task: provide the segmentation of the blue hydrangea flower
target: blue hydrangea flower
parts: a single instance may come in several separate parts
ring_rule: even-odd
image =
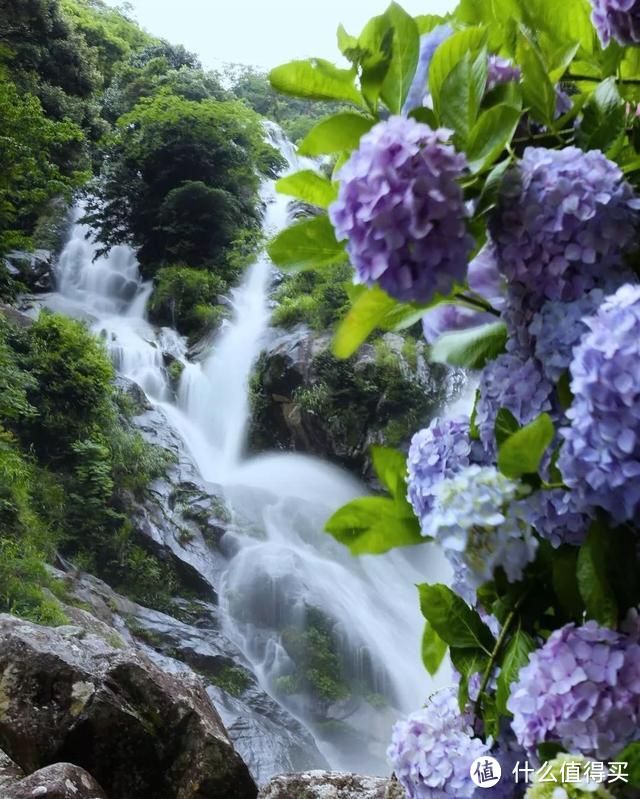
[[[435,488],[442,480],[452,476],[470,464],[471,446],[469,431],[469,422],[467,418],[446,419],[438,417],[432,420],[428,428],[419,431],[413,437],[409,451],[407,463],[408,471],[408,498],[412,505],[417,518],[421,520],[421,524],[426,523],[433,506]]]
[[[432,696],[424,709],[414,712],[404,721],[397,722],[393,728],[392,739],[387,754],[396,775],[410,799],[471,799],[477,789],[470,777],[470,767],[475,759],[488,753],[490,747],[474,734],[471,717],[460,712],[455,690],[451,688],[440,691]]]
[[[622,46],[635,45],[640,43],[640,0],[592,0],[592,20],[603,46],[607,46],[612,37]]]
[[[497,568],[501,567],[511,583],[521,579],[525,567],[535,559],[538,543],[532,532],[532,522],[536,508],[532,498],[523,499],[524,487],[504,476],[495,467],[472,464],[435,486],[435,499],[432,511],[423,527],[424,532],[440,544],[456,570],[462,568],[466,573],[466,579],[456,581],[464,582],[467,588],[476,589],[493,578]]]
[[[452,35],[454,29],[448,24],[442,24],[420,37],[420,49],[419,58],[414,78],[402,110],[402,114],[406,114],[413,109],[423,106],[428,95],[428,80],[430,65],[436,50],[442,43]]]
[[[572,302],[547,301],[534,317],[529,327],[529,332],[533,338],[535,355],[541,365],[544,374],[551,382],[557,382],[566,371],[572,359],[572,351],[587,331],[586,318],[592,315],[603,302],[605,295],[601,289],[594,289],[581,298]]]
[[[579,504],[576,494],[561,488],[536,493],[537,506],[533,518],[533,525],[540,536],[548,540],[556,548],[564,544],[579,545],[584,541],[592,518]]]
[[[521,71],[519,67],[513,64],[511,60],[495,55],[490,55],[488,61],[488,69],[486,91],[490,91],[498,85],[510,82],[518,82],[521,77]]]
[[[640,509],[640,285],[625,284],[602,304],[598,312],[587,320],[588,331],[574,350],[574,357],[570,367],[573,402],[566,414],[571,426],[560,429],[564,440],[558,464],[566,484],[573,489],[585,504],[604,508],[618,521],[632,520]]]
[[[540,413],[551,410],[551,395],[553,388],[543,375],[540,364],[533,358],[526,359],[511,353],[504,353],[486,365],[481,374],[479,389],[479,398],[476,411],[476,421],[481,441],[487,453],[493,455],[497,451],[495,439],[495,422],[499,408],[505,408],[510,411],[521,425],[526,425],[535,419]]]
[[[467,280],[470,289],[489,302],[495,310],[499,311],[504,307],[505,301],[506,283],[500,272],[493,243],[489,241],[469,264]]]
[[[459,180],[466,168],[466,159],[448,143],[450,132],[443,129],[433,130],[426,125],[400,116],[392,116],[363,136],[359,147],[341,169],[339,175],[341,183],[338,197],[328,210],[339,240],[347,240],[347,250],[356,272],[356,282],[372,285],[377,283],[390,295],[404,301],[429,301],[436,293],[447,295],[456,282],[464,282],[472,240],[466,229],[467,210]]]
[[[521,669],[517,683],[513,685],[507,707],[513,715],[512,727],[520,744],[532,755],[540,743],[557,741],[568,751],[604,759],[616,756],[628,743],[636,738],[640,724],[640,645],[623,635],[590,621],[580,627],[570,624],[553,632],[542,648],[532,653],[526,666]]]
[[[622,268],[622,257],[634,244],[640,200],[636,198],[619,167],[598,151],[584,152],[574,146],[559,150],[527,148],[520,163],[505,176],[497,207],[489,222],[500,266],[510,285],[518,282],[534,298],[569,301],[578,299],[597,284],[598,275]]]

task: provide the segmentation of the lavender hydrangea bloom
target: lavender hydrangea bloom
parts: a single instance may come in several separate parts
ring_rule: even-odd
[[[553,632],[542,648],[532,653],[526,666],[521,669],[517,683],[513,685],[507,708],[513,713],[512,727],[520,743],[532,754],[538,745],[546,741],[559,742],[568,751],[604,759],[614,756],[636,737],[640,722],[640,645],[623,635],[590,621],[580,628],[570,624]]]
[[[409,799],[472,799],[477,788],[469,777],[472,762],[489,751],[488,745],[475,736],[470,718],[460,713],[455,689],[447,689],[438,692],[430,698],[427,707],[410,715],[406,721],[400,721],[395,724],[387,754],[398,779],[406,791]]]
[[[493,466],[482,467],[474,464],[460,471],[457,475],[442,481],[436,485],[433,509],[422,529],[441,545],[456,570],[461,567],[466,570],[466,588],[476,589],[492,579],[497,568],[502,566],[510,582],[520,580],[525,567],[535,558],[538,542],[531,530],[535,504],[529,499],[522,499],[521,486],[503,475]]]
[[[496,454],[495,429],[496,416],[500,408],[505,408],[511,412],[521,425],[526,425],[532,421],[542,412],[551,410],[550,396],[552,391],[552,386],[545,378],[539,363],[533,358],[526,359],[511,353],[504,353],[485,367],[481,376],[479,389],[480,393],[476,411],[476,423],[478,427],[481,441],[486,451],[491,454]]]
[[[423,106],[428,93],[428,78],[430,65],[436,50],[442,43],[452,35],[454,29],[448,24],[442,24],[420,37],[420,47],[419,58],[413,81],[401,113],[406,114],[413,109]]]
[[[587,331],[586,317],[591,316],[603,302],[605,295],[601,289],[594,289],[578,300],[568,303],[553,301],[547,301],[533,319],[529,327],[529,331],[535,342],[535,355],[542,367],[544,375],[552,382],[557,382],[568,368],[571,361],[573,349]]]
[[[571,424],[560,431],[565,440],[558,464],[566,484],[588,505],[603,507],[618,521],[633,519],[640,508],[640,285],[626,284],[604,302],[597,313],[587,320],[588,331],[574,350],[574,358],[570,367],[573,402],[566,415]]]
[[[427,125],[399,116],[392,116],[363,136],[360,145],[339,172],[341,182],[338,198],[328,210],[339,240],[347,240],[347,250],[356,272],[356,282],[372,285],[377,283],[390,295],[404,301],[428,301],[437,293],[448,294],[455,283],[465,279],[472,242],[465,223],[468,212],[458,180],[466,169],[466,158],[447,143],[450,133],[444,129],[432,130]]]
[[[419,431],[413,436],[407,460],[408,472],[408,498],[412,505],[416,516],[424,523],[432,510],[435,488],[439,482],[451,476],[470,463],[471,446],[468,419],[462,417],[455,419],[434,418],[428,428]]]
[[[488,61],[488,69],[486,91],[490,91],[498,85],[513,81],[518,82],[521,76],[521,71],[519,67],[513,64],[511,60],[495,55],[490,55]]]
[[[640,203],[618,167],[598,151],[584,152],[574,146],[560,150],[527,148],[519,165],[505,176],[498,205],[490,221],[490,225],[500,266],[510,284],[518,282],[535,298],[568,301],[579,299],[585,292],[597,285],[598,275],[621,268],[623,254],[633,245]]]
[[[585,538],[592,518],[580,507],[574,492],[570,492],[560,488],[541,492],[536,495],[537,503],[537,508],[533,518],[533,524],[540,536],[546,539],[556,548],[564,544],[568,544],[576,546],[582,544]]]
[[[442,333],[468,329],[479,325],[495,322],[496,318],[493,314],[473,309],[467,306],[451,303],[440,303],[426,312],[422,319],[423,332],[426,342],[432,344]],[[504,280],[500,274],[492,246],[488,243],[469,264],[467,282],[472,290],[490,303],[495,310],[499,311],[504,305]]]
[[[592,20],[603,46],[607,46],[612,37],[622,46],[640,44],[640,0],[591,0],[593,8],[592,13]]]

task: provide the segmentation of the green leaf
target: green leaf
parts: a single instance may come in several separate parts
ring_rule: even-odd
[[[393,55],[393,46],[394,30],[387,16],[381,15],[371,19],[365,27],[358,41],[360,53],[359,62],[360,60],[361,74],[360,81],[362,93],[370,109],[375,112],[385,79],[389,71]]]
[[[354,500],[336,511],[324,527],[335,539],[349,547],[352,555],[381,554],[394,548],[426,543],[421,533],[419,524],[408,503],[402,504],[393,499],[385,497],[363,497]]]
[[[325,209],[337,198],[337,188],[330,180],[311,170],[304,170],[285,177],[276,182],[276,189],[279,193],[292,196],[311,204]]]
[[[537,48],[529,38],[520,31],[518,36],[517,53],[517,59],[522,71],[521,83],[525,105],[529,107],[532,115],[536,120],[548,126],[552,127],[555,114],[556,102],[555,88],[550,79],[541,55]]]
[[[445,80],[455,66],[464,58],[467,53],[474,59],[485,44],[487,30],[483,27],[471,27],[455,33],[443,42],[436,50],[431,62],[429,72],[429,88],[433,99],[434,107],[439,117],[441,113],[441,92]]]
[[[448,646],[437,634],[429,622],[426,621],[422,639],[422,659],[428,673],[433,677],[437,673],[447,652]]]
[[[353,304],[346,316],[339,325],[333,343],[333,352],[336,357],[343,359],[351,356],[378,325],[381,318],[396,306],[397,302],[377,286],[360,294]]]
[[[518,430],[500,444],[498,458],[498,467],[505,476],[512,478],[517,478],[525,474],[533,474],[537,473],[544,454],[553,441],[555,431],[552,419],[547,413],[542,413],[534,421]]]
[[[356,37],[349,35],[341,23],[337,30],[337,38],[338,46],[341,52],[348,60],[353,61],[357,60],[358,48],[358,40]]]
[[[356,149],[359,145],[360,139],[376,123],[373,118],[350,112],[342,112],[322,120],[314,126],[301,143],[297,151],[302,155],[311,157]]]
[[[381,95],[384,102],[392,113],[397,114],[401,112],[412,83],[418,61],[420,44],[418,27],[414,19],[397,3],[392,2],[384,15],[388,20],[393,30],[392,49],[392,57],[382,87]]]
[[[497,202],[502,181],[511,163],[511,159],[507,158],[494,167],[487,177],[475,207],[475,216],[477,217],[485,213],[493,208]]]
[[[495,429],[495,437],[498,448],[500,448],[504,442],[520,428],[520,424],[511,412],[505,408],[500,408],[496,416]]]
[[[454,130],[456,143],[460,148],[464,146],[470,131],[476,121],[481,101],[486,87],[487,67],[487,57],[486,52],[483,48],[475,61],[472,61],[471,55],[468,51],[448,74],[442,85],[440,100],[439,114],[443,125]]]
[[[387,447],[377,445],[372,447],[371,451],[373,464],[376,474],[381,482],[394,498],[406,499],[407,458],[405,454],[397,450]]]
[[[470,168],[473,173],[481,172],[492,164],[500,155],[511,140],[516,130],[521,114],[520,109],[507,105],[500,104],[492,107],[483,113],[471,130],[467,141],[466,150]]]
[[[530,653],[536,649],[534,640],[525,632],[518,630],[511,639],[507,647],[502,661],[500,673],[497,680],[496,699],[497,708],[500,714],[507,715],[507,703],[510,693],[512,683],[517,680],[520,669],[528,662]]]
[[[284,230],[273,239],[268,246],[268,254],[275,265],[286,271],[296,271],[333,264],[339,262],[345,258],[343,245],[337,242],[333,228],[330,222],[326,216],[319,216],[296,224]]]
[[[351,102],[362,105],[362,97],[355,85],[355,71],[340,69],[326,60],[314,59],[293,61],[275,68],[269,74],[270,83],[275,90],[291,95],[318,100],[334,100]]]
[[[584,613],[584,604],[580,595],[577,579],[577,567],[578,551],[576,547],[565,545],[555,551],[552,561],[552,584],[561,609],[568,619],[579,621]]]
[[[447,586],[441,584],[431,585],[423,584],[418,586],[422,614],[430,623],[436,632],[450,647],[471,649],[478,648],[490,655],[493,648],[495,641],[488,627],[481,619],[477,612],[468,607],[464,601]]]
[[[483,368],[488,361],[493,359],[505,350],[507,339],[507,332],[505,324],[500,321],[479,326],[465,330],[442,334],[433,345],[430,358],[435,362],[444,363],[454,366],[475,369]]]
[[[588,617],[597,621],[606,626],[615,627],[617,622],[618,610],[614,592],[607,575],[608,550],[607,541],[608,532],[601,527],[598,523],[594,523],[580,549],[578,557],[577,574],[579,590],[586,607]]]
[[[616,79],[612,77],[599,84],[583,108],[583,119],[580,125],[579,132],[580,143],[587,149],[599,149],[606,153],[618,140],[625,131],[625,104],[618,91]]]
[[[634,788],[640,788],[640,742],[637,741],[630,744],[612,760],[619,763],[627,763],[628,766],[627,771],[630,786]]]

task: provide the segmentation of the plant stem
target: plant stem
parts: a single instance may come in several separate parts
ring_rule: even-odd
[[[530,588],[523,593],[507,616],[501,630],[491,655],[483,676],[475,706],[475,714],[479,719],[482,708],[482,698],[486,691],[490,681],[492,672],[496,664],[497,658],[504,643],[507,637],[514,620],[520,608],[532,589]]]
[[[488,302],[480,298],[471,297],[462,293],[455,293],[455,299],[459,299],[465,302],[472,307],[492,314],[499,317],[500,313]]]
[[[567,73],[564,79],[568,80],[592,82],[597,83],[601,83],[601,78],[594,77],[594,76],[578,75]],[[620,83],[632,85],[640,85],[640,79],[615,77],[615,80]]]

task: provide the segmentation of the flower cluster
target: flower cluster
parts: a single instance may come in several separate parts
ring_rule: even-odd
[[[528,789],[525,795],[525,799],[613,799],[612,795],[601,781],[596,780],[589,776],[591,761],[580,756],[561,753],[541,772],[536,772],[533,783]],[[568,770],[577,768],[582,779],[567,781],[566,777],[572,773]]]
[[[441,24],[428,33],[421,36],[419,58],[414,77],[402,110],[403,114],[407,114],[413,109],[424,105],[428,96],[428,78],[430,65],[436,50],[442,43],[452,35],[453,30],[449,24]]]
[[[378,124],[361,139],[360,147],[338,172],[341,183],[338,198],[329,208],[329,215],[339,239],[347,240],[347,250],[357,274],[357,281],[370,285],[377,283],[390,295],[402,300],[428,301],[437,293],[448,294],[456,282],[464,282],[472,241],[466,229],[467,211],[459,181],[466,168],[466,159],[447,143],[450,133],[443,129],[434,130],[414,120],[395,116]]]
[[[508,706],[513,715],[512,727],[519,741],[532,754],[540,743],[549,741],[558,742],[569,751],[604,758],[617,755],[636,735],[640,724],[640,645],[627,637],[590,621],[580,628],[570,624],[553,632],[543,647],[531,654],[529,662],[520,672],[518,682],[513,686]]]
[[[530,423],[541,413],[552,409],[551,401],[552,385],[547,381],[537,360],[533,358],[524,359],[511,353],[505,353],[488,364],[482,372],[480,383],[480,397],[477,407],[476,421],[483,446],[488,453],[495,454],[496,447],[494,430],[498,412],[502,407],[511,412],[518,422],[523,425]]]
[[[640,0],[592,0],[592,20],[601,41],[605,47],[613,37],[621,46],[632,45],[640,43]]]
[[[474,784],[469,777],[470,767],[474,760],[489,752],[489,746],[474,734],[469,718],[461,714],[455,691],[449,688],[433,695],[425,708],[410,715],[407,720],[397,722],[392,732],[392,741],[387,753],[398,779],[411,799],[471,799],[476,789]]]
[[[498,85],[513,81],[518,82],[521,77],[521,70],[509,60],[496,55],[490,55],[488,59],[488,68],[486,90],[490,91]]]
[[[560,430],[565,441],[558,464],[565,481],[587,504],[604,508],[618,521],[633,519],[640,507],[640,286],[626,284],[602,304],[598,312],[586,320],[588,331],[574,351],[574,357],[570,367],[573,402],[566,415],[572,424]]]
[[[539,543],[530,532],[536,503],[522,499],[522,490],[519,484],[503,476],[495,467],[472,464],[461,471],[455,476],[442,481],[436,485],[434,506],[431,514],[423,525],[423,531],[439,543],[452,563],[466,571],[466,585],[473,590],[492,579],[497,568],[501,567],[511,582],[521,579],[525,566],[534,559]]]
[[[442,480],[452,476],[470,464],[471,446],[468,420],[463,418],[455,419],[434,418],[428,427],[415,434],[412,440],[407,461],[408,471],[408,498],[412,505],[416,515],[425,524],[433,507],[436,487]]]
[[[583,152],[573,146],[556,151],[539,148],[527,148],[519,165],[510,171],[503,182],[497,212],[493,215],[490,226],[500,266],[510,284],[520,283],[532,298],[568,301],[580,299],[588,289],[598,286],[598,276],[622,267],[622,257],[633,243],[636,230],[636,212],[640,205],[618,167],[598,151]]]

